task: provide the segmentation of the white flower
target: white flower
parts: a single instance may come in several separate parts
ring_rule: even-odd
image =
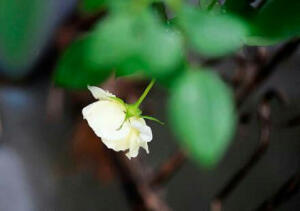
[[[148,144],[152,139],[152,132],[150,127],[146,125],[145,120],[138,115],[128,115],[128,105],[114,95],[100,88],[92,86],[88,86],[88,87],[92,94],[98,101],[95,102],[85,107],[82,111],[83,116],[87,121],[90,127],[92,128],[96,135],[102,139],[102,141],[107,147],[116,151],[124,151],[129,150],[125,155],[129,158],[138,156],[139,148],[141,147],[145,149],[148,154],[149,152],[148,148]]]

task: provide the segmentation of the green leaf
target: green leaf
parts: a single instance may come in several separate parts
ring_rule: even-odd
[[[254,12],[254,10],[250,5],[250,1],[248,0],[226,0],[222,8],[223,8],[228,12],[230,13],[239,15],[243,17],[246,17],[250,15]]]
[[[283,41],[283,38],[277,38],[265,36],[264,35],[252,34],[253,35],[249,35],[245,40],[245,44],[249,45],[250,46],[265,46],[274,45],[278,43]]]
[[[199,0],[200,8],[203,10],[210,10],[208,11],[214,10],[219,11],[219,9],[221,6],[218,0],[201,0],[200,2]]]
[[[95,13],[102,9],[106,6],[107,6],[107,4],[108,0],[81,0],[80,2],[80,6],[79,8],[82,12],[90,14]]]
[[[95,34],[91,51],[91,60],[98,64],[100,66],[105,69],[115,69],[118,76],[119,75],[126,75],[138,72],[145,72],[148,76],[158,78],[165,78],[171,75],[178,70],[178,66],[182,63],[183,57],[183,42],[180,34],[173,31],[162,24],[157,16],[146,10],[142,12],[134,14],[122,12],[112,15],[98,25],[93,33]]]
[[[173,131],[177,135],[179,143],[190,152],[190,155],[203,166],[208,167],[213,167],[219,162],[231,141],[235,130],[235,118],[234,105],[231,90],[221,81],[217,75],[208,70],[191,69],[177,81],[173,85],[168,105],[169,113],[169,118]]]
[[[284,1],[286,0],[268,0],[265,4],[257,14],[252,21],[254,28],[251,35],[249,39],[254,45],[256,40],[258,45],[265,44],[265,45],[272,44],[277,41],[277,42],[294,37],[300,35],[300,1],[296,0]],[[264,40],[267,42],[260,42]]]
[[[144,2],[138,4],[138,3],[131,0],[80,0],[79,9],[82,13],[90,14],[94,14],[104,9],[114,10],[117,12],[119,12],[123,10],[133,10],[137,9],[134,7],[138,6]]]
[[[103,81],[109,76],[110,72],[105,69],[103,69],[93,62],[89,60],[90,50],[91,44],[92,46],[93,35],[89,35],[74,42],[68,47],[59,60],[56,69],[54,77],[55,83],[59,85],[67,88],[78,89],[85,89],[89,85],[97,85]]]
[[[212,14],[204,12],[195,8],[185,7],[179,17],[179,23],[186,35],[188,40],[187,40],[191,47],[200,53],[207,56],[221,56],[233,52],[242,46],[243,40],[248,33],[248,25],[241,19],[237,17],[229,15],[221,14]]]
[[[139,53],[145,65],[144,72],[152,77],[157,78],[164,78],[172,76],[174,74],[178,73],[179,69],[182,65],[184,58],[183,40],[181,34],[156,23],[155,25],[147,27],[141,45],[141,49]]]
[[[129,14],[125,13],[120,13],[118,14],[113,14],[107,18],[97,26],[93,32],[94,35],[93,44],[91,48],[90,59],[96,63],[101,67],[105,69],[111,69],[113,68],[117,70],[117,72],[121,72],[123,68],[128,69],[126,66],[128,60],[131,67],[135,66],[139,67],[140,65],[135,64],[135,60],[138,64],[137,58],[138,42],[138,38],[135,30],[139,30],[139,26],[137,25],[137,21],[134,17]]]
[[[19,71],[28,68],[34,61],[37,57],[47,38],[46,34],[49,30],[49,25],[47,20],[48,12],[51,12],[51,6],[47,1],[33,0],[12,1],[10,0],[0,0],[0,44],[1,66],[7,70],[8,75],[17,77],[20,76]]]

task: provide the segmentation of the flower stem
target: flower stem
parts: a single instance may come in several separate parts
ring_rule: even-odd
[[[153,78],[146,88],[143,93],[134,105],[136,108],[139,108],[140,105],[143,101],[153,86],[155,82],[155,78],[154,80]]]

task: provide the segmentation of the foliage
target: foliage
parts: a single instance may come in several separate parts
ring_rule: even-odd
[[[49,3],[44,3],[38,0],[26,0],[20,1],[0,0],[0,44],[1,66],[6,67],[6,74],[16,78],[23,75],[25,70],[38,55],[38,53],[45,40],[45,36],[48,31],[47,27],[48,25],[46,8],[49,7]]]
[[[79,6],[80,10],[84,13],[90,14],[91,13],[96,13],[100,10],[104,8],[107,3],[107,0],[84,0],[86,1],[81,1]]]
[[[77,40],[69,46],[62,56],[58,63],[57,72],[54,79],[57,84],[62,85],[66,87],[77,88],[86,88],[87,84],[92,85],[96,85],[102,82],[109,76],[110,72],[104,69],[100,70],[94,63],[89,61],[89,54],[91,53],[90,49],[91,45],[91,39],[92,35],[89,35]]]
[[[249,38],[249,43],[256,45],[267,45],[271,44],[291,38],[296,37],[300,35],[300,17],[299,13],[300,9],[300,1],[294,0],[287,1],[281,0],[269,0],[257,13],[252,19],[253,30],[251,35]]]
[[[193,157],[201,164],[208,167],[214,166],[220,159],[223,155],[229,144],[233,134],[235,125],[234,110],[234,105],[232,99],[231,92],[225,84],[220,80],[216,74],[211,72],[211,70],[199,69],[191,69],[178,80],[174,82],[172,92],[169,103],[169,111],[170,121],[174,128],[174,132],[178,135],[181,145],[192,153]]]
[[[150,78],[156,78],[161,82],[168,85],[171,96],[169,102],[169,115],[171,125],[180,142],[201,165],[208,167],[215,166],[223,155],[231,140],[234,132],[235,124],[234,106],[231,91],[211,70],[204,68],[192,68],[189,62],[189,52],[193,51],[203,57],[219,57],[231,54],[242,48],[244,44],[259,45],[266,45],[289,39],[299,35],[300,31],[299,18],[299,4],[297,0],[286,1],[280,0],[270,0],[261,7],[255,7],[245,0],[227,0],[222,6],[216,0],[206,0],[200,1],[200,5],[191,5],[179,0],[169,0],[163,1],[155,0],[110,0],[81,0],[80,11],[93,15],[100,10],[107,9],[107,16],[99,21],[88,34],[71,44],[59,60],[54,78],[58,84],[70,88],[85,88],[87,84],[97,84],[106,79],[108,75],[114,72],[118,76],[130,75],[138,73]],[[171,11],[172,19],[168,19],[162,6],[166,6]],[[157,3],[161,3],[158,11]]]
[[[230,15],[226,14],[211,14],[200,10],[195,8],[187,7],[181,11],[181,16],[177,18],[179,19],[179,23],[187,37],[190,46],[200,53],[204,55],[211,56],[221,56],[232,52],[242,46],[242,40],[246,37],[247,33],[247,28],[246,23],[242,20]]]

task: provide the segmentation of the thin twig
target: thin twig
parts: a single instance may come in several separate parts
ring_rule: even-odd
[[[273,210],[278,207],[282,204],[287,201],[293,196],[297,193],[299,192],[300,186],[300,173],[297,173],[297,174],[293,176],[285,183],[284,183],[278,191],[278,192],[273,195],[273,196],[262,203],[256,210],[257,211],[269,211]]]
[[[283,126],[287,128],[289,128],[296,127],[300,125],[300,116],[299,114],[297,115],[286,122],[285,122]]]
[[[247,86],[239,92],[237,94],[237,103],[240,107],[242,104],[255,88],[261,85],[263,81],[265,81],[271,74],[279,63],[290,56],[296,50],[299,43],[300,43],[300,39],[296,40],[293,40],[287,43],[277,51],[274,55],[266,65],[261,65],[264,64],[265,51],[263,54],[254,60],[259,64],[258,72]],[[181,157],[179,156],[178,160],[179,160],[180,165],[174,165],[176,162],[176,154],[174,158],[172,157],[164,163],[154,178],[151,182],[152,185],[158,185],[167,181],[170,177],[170,176],[174,174],[183,163],[184,160],[180,161]],[[248,161],[251,162],[256,162],[252,161]],[[258,51],[260,53],[259,48]]]
[[[245,177],[247,174],[253,167],[261,158],[264,154],[268,147],[270,139],[270,128],[271,130],[270,113],[271,113],[270,108],[269,102],[267,99],[263,99],[262,103],[259,105],[258,114],[259,118],[261,122],[261,132],[259,145],[246,164],[239,170],[237,172],[229,181],[225,187],[219,192],[211,204],[211,210],[213,211],[222,210],[222,203],[228,196],[238,185]]]
[[[186,159],[186,154],[184,151],[180,150],[179,150],[176,152],[161,165],[158,169],[150,182],[150,185],[154,187],[156,187],[160,186],[170,179],[181,167],[184,163]]]
[[[160,198],[159,194],[151,189],[149,185],[145,182],[145,178],[140,177],[143,171],[139,165],[133,165],[137,163],[128,160],[125,156],[120,155],[114,152],[111,152],[111,157],[119,174],[125,194],[132,208],[132,210],[137,211],[171,211],[167,204]]]
[[[279,49],[273,56],[267,64],[262,66],[258,68],[257,73],[253,78],[249,84],[237,93],[236,98],[238,107],[241,107],[243,103],[245,103],[248,97],[253,91],[258,89],[259,88],[260,88],[264,81],[270,77],[275,71],[277,66],[283,61],[288,58],[296,51],[298,46],[300,43],[300,39],[296,39],[288,42]]]

